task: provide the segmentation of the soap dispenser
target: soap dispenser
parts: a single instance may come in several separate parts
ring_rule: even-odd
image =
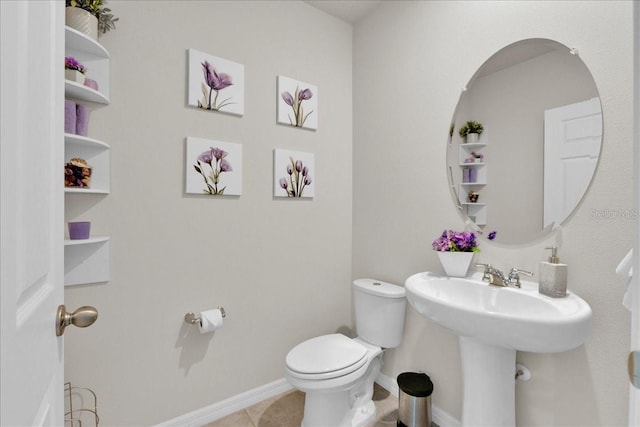
[[[557,298],[566,296],[567,284],[567,264],[561,264],[557,255],[557,247],[548,247],[551,251],[551,255],[548,260],[548,262],[543,261],[539,263],[539,293],[552,297]]]

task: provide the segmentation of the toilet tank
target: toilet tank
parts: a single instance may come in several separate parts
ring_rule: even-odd
[[[405,291],[404,287],[372,279],[356,279],[353,283],[353,297],[355,313],[356,332],[359,338],[371,344],[385,348],[394,348],[400,345],[403,335],[406,304]]]

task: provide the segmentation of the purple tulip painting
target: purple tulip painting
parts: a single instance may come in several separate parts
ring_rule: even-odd
[[[240,195],[242,191],[242,146],[239,144],[188,137],[186,141],[186,193],[217,196],[230,195]]]
[[[206,110],[240,115],[244,115],[244,66],[226,59],[206,54],[190,48],[188,54],[189,58],[188,83],[188,104],[195,107]]]
[[[289,78],[282,76],[278,76],[278,108],[277,119],[278,123],[303,128],[317,130],[318,91],[316,86]]]
[[[314,196],[314,187],[313,174],[315,171],[314,158],[314,154],[278,149],[274,150],[274,197],[301,198],[310,198]]]

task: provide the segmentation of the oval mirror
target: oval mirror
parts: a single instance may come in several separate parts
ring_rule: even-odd
[[[598,93],[593,77],[575,50],[549,39],[526,39],[507,46],[488,59],[473,76],[460,98],[450,127],[447,158],[450,184],[454,201],[464,217],[470,219],[480,231],[497,231],[496,241],[506,244],[521,244],[538,240],[567,221],[586,193],[596,170],[602,142],[602,112]]]

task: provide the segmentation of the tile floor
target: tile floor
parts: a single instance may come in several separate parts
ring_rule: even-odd
[[[304,398],[304,393],[297,390],[293,390],[259,403],[255,405],[208,424],[202,427],[300,427],[303,416]],[[373,399],[378,413],[371,427],[395,427],[397,424],[398,398],[392,395],[385,389],[375,383]]]

